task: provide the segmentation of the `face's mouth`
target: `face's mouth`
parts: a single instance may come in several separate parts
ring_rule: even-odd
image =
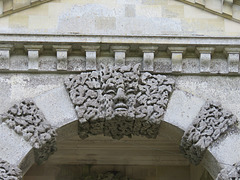
[[[114,106],[114,110],[119,111],[127,111],[128,107],[126,104],[122,103],[118,103]]]

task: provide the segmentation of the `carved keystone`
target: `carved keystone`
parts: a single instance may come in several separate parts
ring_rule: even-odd
[[[81,138],[85,138],[91,135],[103,134],[107,136],[110,136],[114,139],[120,139],[124,136],[140,135],[155,139],[158,134],[160,123],[166,110],[170,95],[173,91],[174,81],[171,79],[161,75],[154,75],[148,72],[144,73],[140,73],[140,64],[133,66],[123,66],[119,67],[113,66],[107,66],[101,65],[101,71],[84,72],[79,75],[70,77],[65,83],[66,88],[75,107],[79,120],[79,135]]]
[[[143,54],[143,64],[142,64],[144,72],[145,71],[154,71],[154,54],[155,52],[158,48],[158,46],[140,46],[139,48],[142,50]]]
[[[97,52],[97,50],[101,47],[99,46],[83,46],[81,47],[85,50],[86,54],[86,70],[96,70],[97,62],[96,58]]]
[[[28,52],[28,70],[38,70],[39,66],[39,52],[42,50],[43,46],[41,45],[26,45],[24,46],[25,48]]]
[[[237,163],[231,166],[229,165],[226,166],[226,168],[222,169],[220,173],[219,173],[217,178],[215,179],[218,180],[236,180],[240,179],[240,162],[238,163]]]
[[[126,65],[126,52],[129,48],[129,46],[111,46],[111,50],[114,52],[115,62],[115,66],[119,67],[125,65]]]
[[[168,51],[171,55],[172,65],[172,72],[182,72],[182,65],[183,55],[186,50],[186,47],[170,47],[169,46]]]
[[[224,51],[227,56],[228,60],[228,72],[233,74],[234,73],[238,73],[239,71],[239,64],[240,58],[239,54],[240,52],[240,48],[225,48],[225,50]]]
[[[71,49],[71,46],[69,45],[70,46],[66,45],[55,45],[52,47],[56,50],[57,54],[57,70],[63,70],[63,71],[67,70],[68,60],[67,62],[68,58],[67,58],[68,56],[68,51],[72,50]]]
[[[0,69],[9,69],[10,65],[10,52],[13,48],[13,45],[7,44],[0,44]]]
[[[200,72],[203,73],[209,73],[210,71],[211,58],[213,51],[214,53],[215,48],[209,47],[198,47],[196,50],[200,57]]]
[[[6,114],[4,116],[3,121],[7,124],[9,128],[14,130],[16,133],[20,135],[33,146],[35,154],[35,158],[36,162],[40,164],[42,162],[48,159],[48,157],[56,151],[56,146],[55,148],[56,140],[56,134],[55,129],[52,128],[50,124],[47,124],[44,116],[40,110],[38,108],[33,102],[29,100],[25,100],[18,104],[16,104],[10,108]]]
[[[207,102],[201,109],[198,115],[194,121],[192,125],[191,124],[184,134],[181,141],[180,148],[185,157],[189,159],[192,164],[198,165],[201,161],[207,148],[222,134],[224,134],[228,129],[230,127],[237,123],[237,119],[235,115],[228,111],[223,109],[219,103],[213,102]]]
[[[3,180],[21,180],[22,178],[22,172],[18,167],[11,164],[5,161],[0,158],[0,179]]]

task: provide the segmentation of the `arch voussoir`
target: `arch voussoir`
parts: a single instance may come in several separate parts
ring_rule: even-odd
[[[23,137],[25,141],[26,141],[33,147],[35,156],[35,161],[39,164],[48,159],[49,155],[56,151],[56,134],[55,130],[46,120],[43,114],[32,100],[26,100],[14,105],[4,114],[3,121],[10,129],[14,130],[14,132]]]

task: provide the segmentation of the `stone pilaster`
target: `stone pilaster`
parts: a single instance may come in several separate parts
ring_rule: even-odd
[[[129,46],[111,46],[111,49],[114,53],[115,62],[115,66],[122,66],[126,64],[126,52],[129,48]]]
[[[214,53],[215,48],[211,47],[197,47],[196,51],[199,55],[200,59],[200,73],[210,73],[210,67],[212,55],[213,51]]]
[[[52,47],[56,50],[57,60],[57,70],[64,71],[68,70],[67,69],[68,62],[67,60],[68,56],[68,52],[71,50],[71,46],[69,45],[55,45]]]
[[[240,55],[239,57],[240,52],[240,48],[225,48],[225,50],[224,51],[227,57],[228,65],[228,71],[229,73],[234,74],[236,73],[236,75],[239,71],[239,65]]]
[[[41,45],[26,45],[24,46],[28,53],[28,70],[32,70],[33,71],[38,70],[39,66],[39,56],[41,49],[42,51],[43,46]]]
[[[85,50],[86,54],[86,70],[96,70],[97,64],[97,52],[100,47],[101,46],[83,46],[81,47]]]
[[[172,65],[172,72],[174,72],[178,73],[182,72],[182,65],[183,55],[186,50],[186,47],[170,47],[169,46],[168,51],[171,55]]]
[[[158,46],[140,46],[141,51],[142,49],[143,54],[143,58],[142,69],[145,71],[154,71],[154,54],[155,52],[158,48]]]
[[[10,52],[13,48],[13,45],[7,44],[0,44],[0,69],[9,69],[10,65]]]

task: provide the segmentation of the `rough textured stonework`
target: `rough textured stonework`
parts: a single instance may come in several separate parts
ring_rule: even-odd
[[[160,122],[166,109],[170,94],[173,90],[174,81],[162,75],[153,75],[149,73],[140,73],[139,64],[132,66],[124,66],[120,67],[108,66],[102,66],[100,71],[86,72],[79,75],[70,77],[65,83],[65,84],[78,115],[80,123],[79,128],[79,134],[81,138],[86,138],[89,134],[93,135],[102,134],[113,137],[115,139],[120,139],[125,135],[130,137],[133,135],[142,135],[150,138],[154,138],[157,136]]]
[[[55,130],[51,127],[51,125],[46,123],[44,115],[40,111],[36,105],[31,101],[30,100],[26,100],[19,103],[21,104],[16,104],[9,109],[3,120],[5,121],[9,128],[13,129],[17,134],[22,135],[24,139],[30,143],[34,148],[35,149],[36,161],[39,163],[48,159],[49,155],[53,153],[56,149],[55,147],[56,139],[56,134]]]
[[[5,161],[0,158],[0,179],[3,180],[21,180],[22,178],[22,171],[16,166],[12,165]]]
[[[180,147],[181,151],[184,153],[185,157],[189,159],[192,163],[196,165],[199,164],[206,150],[210,145],[213,141],[214,141],[222,134],[226,132],[229,127],[233,125],[237,122],[237,118],[232,113],[228,111],[223,109],[219,103],[211,102],[207,102],[202,108],[199,113],[194,122],[183,135]]]
[[[226,168],[222,169],[220,173],[219,173],[217,178],[215,179],[218,180],[238,180],[240,177],[240,163],[237,163],[232,166],[227,166]]]
[[[119,172],[111,171],[112,172],[108,172],[101,174],[99,174],[95,176],[89,176],[83,179],[86,180],[94,180],[92,179],[99,180],[134,180],[132,179],[131,179],[123,175]]]

